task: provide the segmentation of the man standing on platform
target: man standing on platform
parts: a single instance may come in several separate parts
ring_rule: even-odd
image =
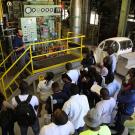
[[[16,29],[16,35],[13,41],[13,48],[16,53],[16,59],[20,57],[25,50],[26,47],[24,43],[22,38],[23,36],[22,30],[20,29]],[[20,60],[20,64],[19,62],[20,65],[18,65],[22,68],[25,64],[26,58],[26,56],[23,56]]]

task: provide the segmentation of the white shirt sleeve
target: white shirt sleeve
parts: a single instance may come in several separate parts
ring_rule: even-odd
[[[112,58],[112,70],[113,74],[116,69],[116,65],[117,61],[115,55],[113,55]]]
[[[39,135],[46,135],[45,128],[46,127],[42,127],[40,131]]]
[[[70,104],[67,102],[69,101],[65,102],[64,106],[63,106],[62,110],[68,115],[70,114]]]
[[[39,101],[37,97],[36,96],[32,96],[32,98],[30,102],[33,106],[38,106],[39,105]]]
[[[96,118],[100,120],[103,114],[102,115],[103,111],[103,108],[101,104],[99,103],[101,102],[97,103],[95,109],[98,117]]]
[[[13,97],[12,100],[12,105],[15,107],[17,107],[17,103],[15,99],[15,97]]]
[[[71,132],[70,133],[71,135],[75,133],[74,125],[70,122],[71,125],[70,126]]]

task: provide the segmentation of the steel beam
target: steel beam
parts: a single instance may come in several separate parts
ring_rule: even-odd
[[[125,36],[126,29],[127,25],[127,21],[130,8],[131,0],[122,0],[121,8],[119,21],[118,30],[117,36]]]

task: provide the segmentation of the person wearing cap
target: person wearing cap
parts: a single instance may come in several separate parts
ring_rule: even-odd
[[[65,68],[67,71],[67,75],[71,78],[72,82],[73,83],[77,84],[79,76],[80,76],[80,71],[77,69],[73,69],[72,64],[73,63],[66,63]]]
[[[83,129],[85,122],[84,124],[84,119],[83,119],[85,115],[86,115],[90,108],[89,109],[89,105],[87,97],[84,95],[79,95],[78,92],[79,94],[79,89],[77,85],[73,84],[72,84],[70,88],[71,94],[71,96],[69,100],[65,102],[65,103],[62,110],[64,110],[68,116],[70,121],[72,122],[75,128],[76,132],[77,133],[79,134]]]
[[[107,127],[109,126],[104,125],[100,126],[101,124],[98,118],[98,114],[97,114],[96,110],[92,109],[92,110],[88,112],[86,116],[84,118],[85,123],[85,127],[84,131],[79,134],[80,135],[111,135],[111,132],[109,128]]]
[[[38,135],[69,135],[74,134],[74,130],[75,132],[73,124],[68,120],[68,118],[67,114],[63,111],[59,109],[56,109],[54,113],[53,114],[52,123],[51,123],[48,125],[43,126],[40,131],[40,134]]]

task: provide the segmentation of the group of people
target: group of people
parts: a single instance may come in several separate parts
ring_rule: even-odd
[[[122,135],[125,127],[128,127],[130,135],[135,135],[135,117],[134,113],[135,101],[135,68],[130,69],[126,77],[123,79],[122,84],[116,80],[114,76],[116,65],[116,59],[114,54],[112,50],[108,50],[109,55],[105,57],[102,64],[96,64],[96,62],[92,51],[86,53],[81,63],[83,68],[79,69],[73,69],[72,64],[68,62],[65,66],[66,72],[61,75],[61,80],[63,81],[63,85],[58,81],[54,81],[54,72],[47,72],[45,78],[38,83],[36,96],[29,94],[29,87],[27,83],[23,81],[20,84],[20,91],[21,93],[17,96],[12,98],[12,104],[10,105],[5,99],[2,93],[0,93],[0,125],[2,128],[2,135],[14,135],[14,124],[17,120],[22,135],[27,135],[28,127],[31,126],[35,135],[72,135],[70,134],[79,135],[111,135],[111,128],[116,130],[116,135]],[[39,117],[43,118],[41,111],[45,104],[45,108],[48,118],[50,118],[50,123],[46,124],[40,129],[39,122]],[[100,90],[97,92],[92,90],[93,85],[99,86]],[[113,112],[117,110],[117,113],[114,119]],[[101,70],[97,71],[97,66]],[[110,125],[114,124],[114,126]]]

